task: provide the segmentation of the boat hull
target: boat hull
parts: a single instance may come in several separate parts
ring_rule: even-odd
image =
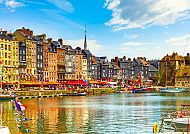
[[[0,134],[10,134],[9,128],[6,126],[0,126]]]
[[[6,95],[0,95],[0,101],[5,100],[13,100],[15,97],[14,96]]]
[[[186,89],[184,88],[161,88],[160,91],[162,93],[177,93],[186,92]]]
[[[80,93],[68,93],[67,96],[86,96],[86,92],[82,92]]]
[[[174,127],[175,129],[175,127],[179,130],[186,130],[188,125],[190,125],[189,122],[190,124],[190,117],[186,117],[182,118],[178,118],[168,119],[164,119],[164,122],[168,124],[176,124],[171,126]]]

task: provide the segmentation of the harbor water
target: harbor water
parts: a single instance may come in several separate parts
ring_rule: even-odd
[[[28,128],[32,134],[50,134],[73,133],[112,133],[139,134],[152,134],[152,126],[154,122],[161,123],[161,114],[168,111],[173,111],[180,110],[180,105],[186,103],[190,104],[190,95],[181,93],[175,94],[162,94],[158,93],[136,94],[131,94],[125,93],[121,94],[102,95],[96,96],[68,96],[51,98],[47,98],[25,99],[19,101],[28,107],[24,114],[28,118],[33,118],[25,123]],[[13,103],[10,101],[2,101],[0,104],[0,119],[1,125],[8,126],[12,134],[17,134],[19,131],[14,108],[12,107]]]

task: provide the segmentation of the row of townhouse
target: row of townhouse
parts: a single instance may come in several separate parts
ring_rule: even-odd
[[[150,79],[155,80],[157,77],[158,70],[159,64],[159,60],[156,60],[146,61],[146,58],[142,57],[134,58],[132,61],[129,57],[127,60],[125,56],[122,58],[120,58],[116,57],[109,62],[107,58],[108,57],[94,57],[92,63],[92,75],[94,79],[103,80],[113,81],[115,79],[125,79],[123,80],[137,79],[140,77],[144,79]]]
[[[54,41],[50,38],[46,39],[46,34],[38,35],[34,35],[32,30],[23,28],[22,29],[18,29],[13,33],[9,33],[6,31],[0,31],[0,38],[1,50],[0,48],[1,81],[3,83],[13,83],[17,86],[19,82],[40,82],[44,81],[51,82],[63,82],[66,80],[91,79],[91,66],[92,54],[87,48],[86,33],[85,36],[85,40],[84,49],[79,48],[81,47],[73,48],[69,45],[65,45],[62,39],[58,39],[58,41]]]
[[[61,39],[54,41],[50,38],[46,39],[46,34],[38,35],[34,35],[32,30],[26,29],[24,27],[16,30],[14,33],[7,33],[7,31],[0,31],[0,35],[1,53],[0,57],[1,59],[1,80],[5,83],[10,82],[14,83],[25,82],[40,82],[44,81],[51,82],[63,82],[67,80],[106,80],[111,81],[115,79],[136,79],[140,76],[147,79],[154,79],[157,75],[159,64],[159,60],[146,61],[146,58],[142,57],[134,58],[132,61],[130,58],[126,59],[126,57],[120,58],[116,57],[109,62],[106,56],[102,57],[93,56],[91,52],[87,48],[87,43],[86,32],[85,30],[84,48],[76,47],[78,48],[73,48],[69,45],[65,45],[63,40]]]

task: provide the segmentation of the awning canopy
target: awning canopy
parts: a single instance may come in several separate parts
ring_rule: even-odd
[[[41,85],[43,83],[37,82],[20,82],[20,85]]]
[[[59,85],[60,83],[59,82],[51,81],[50,82],[44,83],[42,84],[47,85],[45,84],[50,85]]]
[[[117,82],[108,82],[108,84],[115,85],[113,84],[117,84]]]
[[[86,85],[86,83],[82,80],[70,80],[66,83],[69,85]]]
[[[100,82],[91,80],[88,82],[91,84],[98,84]]]
[[[101,84],[103,85],[110,84],[106,81],[99,81],[98,84]]]

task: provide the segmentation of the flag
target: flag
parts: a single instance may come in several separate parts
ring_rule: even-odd
[[[27,108],[28,107],[24,105],[18,101],[15,100],[15,104],[18,111],[25,111]]]

